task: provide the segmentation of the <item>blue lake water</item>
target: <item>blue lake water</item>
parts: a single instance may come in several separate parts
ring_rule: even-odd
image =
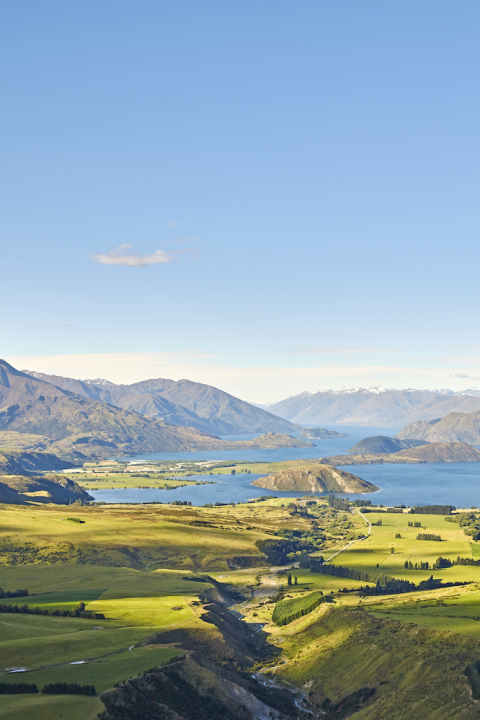
[[[350,499],[362,498],[386,505],[449,504],[459,507],[480,506],[480,463],[434,463],[415,465],[391,465],[345,466],[344,469],[372,483],[381,489],[377,492],[365,495],[347,494]],[[288,498],[310,495],[306,492],[288,492],[271,491],[252,486],[251,482],[262,475],[238,473],[234,475],[192,476],[187,480],[213,480],[216,484],[180,488],[173,490],[141,489],[119,489],[91,491],[96,501],[132,503],[169,502],[176,500],[189,501],[194,505],[219,502],[239,502],[265,495],[272,495]],[[350,438],[331,440],[313,440],[318,447],[207,452],[161,453],[136,456],[133,460],[190,460],[275,461],[316,458],[345,453],[359,440],[370,435],[394,435],[397,430],[377,428],[339,428],[332,428],[349,434]],[[247,439],[255,435],[231,438],[236,439]]]

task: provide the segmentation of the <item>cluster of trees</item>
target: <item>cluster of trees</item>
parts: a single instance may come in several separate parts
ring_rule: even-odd
[[[466,534],[471,536],[473,540],[480,540],[480,517],[472,513],[461,513],[454,516],[446,517],[445,520],[451,522],[456,522],[461,526]]]
[[[351,508],[351,503],[347,500],[340,498],[335,497],[335,495],[329,495],[327,499],[328,505],[334,509],[347,511]]]
[[[292,575],[289,573],[287,577],[287,582],[288,586],[291,586],[292,584]],[[296,576],[294,576],[293,580],[293,584],[296,585],[298,584],[298,577]]]
[[[441,536],[439,535],[434,534],[430,533],[418,533],[416,539],[419,540],[433,541],[437,541],[441,542],[442,540]]]
[[[421,527],[421,522],[419,521],[408,521],[408,526],[411,527]]]
[[[79,695],[96,696],[95,685],[82,685],[78,683],[72,683],[58,682],[56,683],[52,683],[45,685],[41,692],[44,694],[66,694]]]
[[[456,510],[456,506],[446,505],[432,505],[430,506],[418,506],[412,507],[410,512],[413,514],[446,515],[451,515],[452,512]]]
[[[404,580],[400,580],[383,574],[372,573],[357,569],[341,566],[316,563],[312,557],[310,568],[312,572],[351,579],[365,582],[374,583],[379,587],[387,588],[401,587],[406,589],[392,589],[391,592],[406,592],[415,588],[414,584]],[[375,592],[375,588],[368,588],[369,593],[371,591]]]
[[[5,592],[1,587],[0,589],[0,599],[8,598],[25,597],[29,595],[29,591],[26,589],[18,589],[15,591],[7,591]]]
[[[266,555],[269,562],[274,565],[285,565],[289,559],[288,554],[300,552],[302,554],[315,551],[318,545],[322,543],[322,538],[317,538],[308,533],[303,533],[302,531],[282,531],[286,534],[290,534],[290,537],[279,537],[274,539],[258,540],[256,545],[262,553]],[[283,532],[279,531],[278,535]]]
[[[428,561],[413,564],[412,562],[407,560],[404,565],[405,569],[412,570],[429,570],[429,565]],[[435,565],[434,564],[434,569],[436,569]]]
[[[403,514],[403,508],[397,507],[389,507],[386,512],[388,513]]]
[[[0,613],[26,614],[39,615],[48,615],[60,617],[77,617],[92,619],[106,619],[103,614],[85,610],[85,604],[81,602],[72,610],[68,611],[64,609],[57,608],[53,610],[46,608],[36,607],[32,608],[25,604],[23,605],[0,603]]]
[[[447,558],[439,556],[436,561],[434,565],[434,569],[448,568],[454,565],[475,566],[480,566],[480,559],[476,560],[472,558],[462,558],[457,555],[457,559],[453,561]]]
[[[363,586],[358,589],[361,595],[397,594],[408,592],[416,589],[415,584],[405,580],[396,579],[388,576],[384,576],[385,579],[383,584],[379,578],[374,586]]]

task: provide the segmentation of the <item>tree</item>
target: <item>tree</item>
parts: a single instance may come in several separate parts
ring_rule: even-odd
[[[287,579],[288,586],[291,586],[292,584],[292,578],[291,574],[288,574]]]

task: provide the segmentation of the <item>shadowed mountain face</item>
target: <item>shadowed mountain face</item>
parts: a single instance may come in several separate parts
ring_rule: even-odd
[[[46,475],[41,477],[9,476],[2,476],[0,483],[0,502],[16,504],[24,504],[29,502],[42,503],[52,503],[67,505],[79,500],[83,503],[94,499],[76,483],[70,479],[60,475]]]
[[[23,371],[31,376],[86,398],[99,401],[159,419],[178,426],[193,427],[205,432],[223,435],[262,432],[291,433],[299,430],[296,425],[278,416],[274,415],[211,386],[186,380],[175,381],[164,379],[154,379],[128,385],[118,385],[101,379],[81,381],[68,378],[29,371]]]
[[[444,417],[435,419],[428,422],[415,422],[408,425],[400,432],[395,436],[400,439],[407,437],[425,440],[428,442],[450,442],[457,441],[480,445],[480,411],[469,413],[462,413],[454,412],[450,413]]]
[[[270,411],[292,422],[306,424],[320,424],[361,425],[398,428],[412,421],[431,420],[453,411],[470,413],[474,411],[480,411],[480,399],[478,391],[470,390],[463,394],[457,394],[450,391],[406,390],[386,390],[382,388],[338,391],[306,392],[283,400],[271,406]],[[417,437],[410,434],[411,439]]]

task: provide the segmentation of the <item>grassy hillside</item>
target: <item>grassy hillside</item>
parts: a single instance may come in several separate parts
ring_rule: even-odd
[[[6,673],[5,668],[26,667],[21,679],[39,685],[54,681],[93,683],[102,698],[31,695],[1,696],[0,720],[65,720],[88,720],[105,711],[104,720],[157,716],[159,701],[187,720],[222,718],[245,720],[276,717],[281,710],[284,718],[320,716],[332,720],[342,717],[405,720],[420,718],[480,718],[480,709],[470,694],[464,668],[480,656],[480,566],[456,564],[432,573],[443,581],[466,584],[394,595],[366,595],[364,582],[321,574],[291,565],[322,555],[330,564],[407,579],[418,586],[433,570],[415,569],[428,561],[431,566],[439,555],[449,559],[480,557],[480,547],[453,516],[390,513],[372,506],[364,517],[354,508],[307,497],[285,505],[280,498],[215,508],[195,508],[167,505],[78,507],[72,508],[3,506],[0,521],[0,587],[7,592],[26,587],[31,595],[6,602],[38,607],[47,615],[0,613],[2,636],[0,651],[0,682],[18,683],[18,675]],[[270,568],[257,543],[290,543],[286,568]],[[106,615],[102,620],[58,616],[83,600],[88,610]],[[366,517],[372,524],[370,538],[351,543],[367,529]],[[442,536],[441,542],[416,539],[419,533]],[[480,522],[480,511],[471,511],[467,522]],[[288,572],[297,577],[297,584],[287,585]],[[276,625],[274,610],[288,623]]]

